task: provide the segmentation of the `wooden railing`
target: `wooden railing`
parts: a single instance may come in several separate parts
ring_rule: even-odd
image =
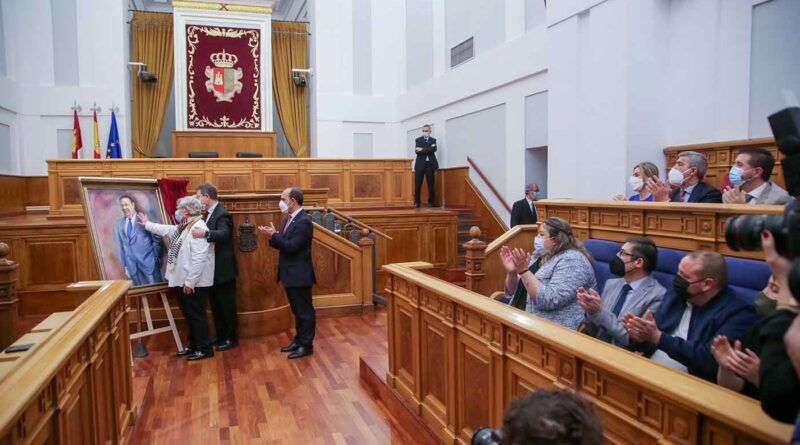
[[[35,343],[32,349],[25,352],[0,354],[0,444],[31,443],[73,444],[106,443],[114,444],[127,443],[131,435],[133,422],[131,358],[127,314],[126,294],[131,281],[88,282],[83,288],[97,288],[95,292],[74,311],[59,319],[56,327],[37,329],[35,333],[27,334],[14,343]]]
[[[489,188],[493,194],[510,214],[511,208],[502,196],[497,190],[488,178],[471,158],[467,156],[467,160],[470,165]]]
[[[437,193],[439,201],[445,203],[446,207],[460,207],[469,208],[473,214],[481,220],[487,239],[494,239],[508,230],[508,224],[497,214],[477,187],[469,177],[469,167],[455,167],[437,170]]]
[[[383,266],[390,275],[388,325],[389,347],[389,367],[387,382],[438,436],[442,443],[469,443],[474,430],[481,426],[501,426],[503,412],[512,399],[540,388],[571,388],[592,401],[603,419],[605,439],[610,443],[653,444],[658,443],[696,444],[766,443],[783,444],[789,441],[791,427],[772,420],[762,411],[758,402],[686,374],[680,373],[622,349],[549,322],[430,276],[416,269],[427,266],[423,263],[406,263]]]
[[[776,159],[776,164],[770,179],[780,186],[785,188],[782,165],[782,155],[777,148],[773,137],[727,141],[667,147],[663,150],[666,158],[666,169],[669,170],[675,163],[678,153],[684,151],[696,151],[704,154],[708,162],[708,169],[704,181],[714,185],[717,189],[722,189],[724,179],[734,162],[740,149],[750,147],[760,147],[769,150]]]

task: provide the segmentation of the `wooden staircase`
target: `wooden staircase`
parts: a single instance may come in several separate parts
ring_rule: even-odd
[[[462,245],[470,240],[469,231],[471,227],[476,226],[480,228],[482,233],[480,239],[488,243],[493,240],[486,237],[487,228],[479,216],[475,215],[471,209],[466,207],[447,207],[448,210],[453,210],[458,212],[457,238],[457,262],[456,267],[447,268],[442,271],[441,278],[445,280],[461,287],[465,287],[466,283],[466,279],[465,275],[466,269],[466,251]]]

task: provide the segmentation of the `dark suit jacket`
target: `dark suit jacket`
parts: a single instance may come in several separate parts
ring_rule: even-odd
[[[438,162],[435,153],[437,150],[436,138],[430,137],[426,140],[422,135],[415,140],[415,147],[419,147],[423,150],[416,154],[416,158],[414,166],[414,171],[421,171],[425,168],[426,159],[428,159],[434,170],[439,168]]]
[[[535,224],[537,221],[537,214],[533,212],[526,198],[520,200],[513,203],[510,220],[510,227],[523,224]]]
[[[686,340],[672,335],[680,323],[685,307],[685,300],[678,297],[671,290],[666,294],[661,305],[654,315],[658,327],[662,333],[660,343],[656,345],[649,343],[631,344],[633,348],[642,351],[649,357],[659,349],[688,368],[689,373],[712,382],[716,382],[717,364],[711,352],[711,344],[716,335],[725,335],[731,343],[740,338],[757,323],[758,319],[753,303],[740,296],[728,286],[718,295],[703,306],[693,308],[688,333]]]
[[[708,184],[700,181],[691,192],[688,203],[722,203],[722,195],[720,191]],[[680,198],[680,188],[676,188],[670,195],[670,202],[683,202]]]
[[[276,233],[269,242],[270,246],[279,250],[278,281],[282,283],[284,287],[304,287],[311,286],[316,283],[312,260],[313,223],[305,211],[300,211],[287,227],[283,228],[282,233]]]
[[[238,274],[237,264],[234,255],[232,244],[233,221],[231,216],[219,202],[206,222],[208,229],[208,234],[207,241],[215,244],[215,264],[214,283],[219,284],[226,283],[235,279]]]

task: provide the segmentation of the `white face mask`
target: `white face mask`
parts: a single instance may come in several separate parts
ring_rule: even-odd
[[[534,240],[534,252],[537,256],[541,257],[545,255],[548,251],[549,249],[544,245],[545,239],[540,236],[536,236]]]
[[[281,212],[285,214],[288,213],[289,207],[283,200],[280,200],[279,203],[279,207]]]
[[[425,138],[428,138],[430,136],[430,132],[423,131],[422,133]]]
[[[684,174],[677,169],[678,168],[673,167],[669,172],[668,176],[668,180],[670,184],[677,187],[682,185],[685,180]]]
[[[638,192],[642,190],[644,183],[643,179],[638,177],[632,176],[629,179],[629,184],[632,188],[634,191]]]

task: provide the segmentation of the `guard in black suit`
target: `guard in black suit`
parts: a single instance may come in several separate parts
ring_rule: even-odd
[[[295,318],[296,334],[291,344],[281,348],[281,352],[290,352],[289,360],[313,354],[313,341],[315,334],[316,316],[312,301],[312,287],[316,282],[312,261],[313,223],[302,207],[303,195],[299,188],[294,187],[284,190],[279,204],[282,212],[288,215],[278,231],[271,222],[269,226],[260,226],[259,230],[269,239],[269,245],[279,250],[278,281],[284,286],[290,306]]]
[[[414,207],[420,207],[420,197],[423,178],[426,179],[429,196],[429,207],[435,206],[435,190],[434,186],[435,178],[435,171],[439,168],[437,159],[435,155],[437,148],[436,139],[430,136],[430,125],[425,125],[422,127],[423,135],[415,139],[415,147],[416,157],[414,166],[415,176]]]
[[[194,238],[205,237],[209,243],[214,243],[215,255],[214,284],[211,290],[209,301],[213,316],[216,333],[215,347],[219,352],[238,346],[236,298],[236,280],[238,272],[232,244],[233,222],[231,216],[223,206],[219,205],[216,187],[208,182],[199,186],[196,191],[196,196],[203,204],[207,212],[205,219],[208,230],[195,229],[192,234]]]
[[[512,228],[517,225],[526,224],[535,224],[538,219],[537,211],[534,203],[538,198],[539,189],[537,184],[531,183],[526,186],[525,191],[525,198],[515,202],[512,207],[510,222],[510,227]]]

